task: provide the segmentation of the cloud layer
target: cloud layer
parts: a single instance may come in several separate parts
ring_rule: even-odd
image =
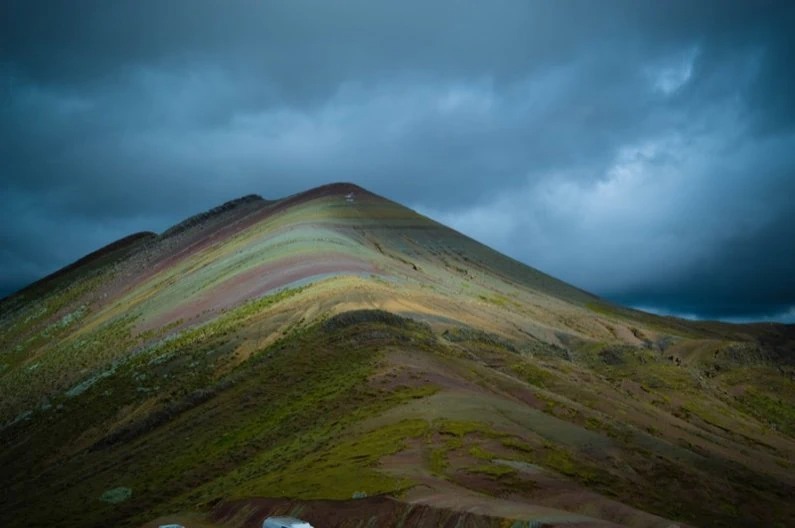
[[[160,230],[194,212],[251,191],[275,198],[330,181],[353,181],[416,208],[538,268],[613,300],[656,310],[705,317],[792,320],[795,303],[795,55],[791,27],[795,27],[795,7],[785,2],[450,2],[431,3],[313,2],[48,2],[46,7],[11,1],[0,6],[0,294],[11,291],[118,237],[143,229]]]

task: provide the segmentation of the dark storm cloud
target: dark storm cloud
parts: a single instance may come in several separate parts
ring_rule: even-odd
[[[791,27],[795,27],[795,9],[786,2],[399,2],[91,2],[4,2],[0,24],[0,173],[2,188],[0,203],[0,295],[132,231],[160,230],[189,214],[251,191],[273,198],[333,180],[351,180],[428,213],[520,259],[585,288],[629,304],[705,317],[795,317],[794,249],[795,75]]]

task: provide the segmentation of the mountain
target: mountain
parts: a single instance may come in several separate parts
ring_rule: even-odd
[[[188,219],[161,234],[140,233],[111,244],[0,302],[0,526],[156,526],[167,521],[202,527],[258,526],[265,514],[293,513],[318,526],[564,526],[568,527],[795,526],[795,327],[775,324],[735,325],[660,317],[616,306],[531,268],[404,207],[351,184],[333,184],[276,201],[249,195]]]

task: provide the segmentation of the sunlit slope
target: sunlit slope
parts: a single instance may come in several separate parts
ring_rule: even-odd
[[[227,515],[252,496],[311,500],[382,494],[436,509],[426,519],[440,519],[439,511],[478,512],[476,526],[510,526],[514,521],[583,526],[627,525],[667,528],[673,523],[716,526],[789,525],[795,521],[792,504],[795,408],[792,326],[695,323],[657,317],[611,305],[511,259],[395,203],[348,184],[334,184],[273,202],[251,195],[191,218],[160,235],[140,234],[105,248],[0,304],[0,487],[0,526],[134,526],[168,513],[210,510],[223,526],[242,526],[244,515]],[[387,506],[347,525],[359,526],[394,515],[394,527],[410,508]],[[308,515],[322,515],[327,503],[303,503]]]

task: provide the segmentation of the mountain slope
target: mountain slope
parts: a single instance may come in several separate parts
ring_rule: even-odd
[[[213,510],[207,523],[242,526],[253,497],[271,497],[273,509],[300,508],[322,525],[329,508],[314,500],[384,494],[434,511],[412,525],[436,526],[444,514],[481,527],[515,520],[560,525],[670,526],[670,519],[694,525],[785,525],[794,523],[792,462],[795,451],[794,329],[790,326],[689,323],[617,307],[515,261],[395,203],[350,184],[332,184],[277,201],[250,195],[189,219],[161,234],[133,235],[0,302],[0,465],[0,525],[135,526],[160,515]],[[392,503],[374,502],[352,517],[349,526],[362,526],[390,510]]]

